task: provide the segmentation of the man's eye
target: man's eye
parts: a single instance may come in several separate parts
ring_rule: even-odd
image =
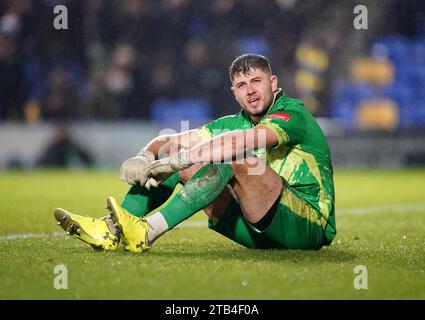
[[[237,86],[239,89],[243,87],[245,84],[241,84]]]

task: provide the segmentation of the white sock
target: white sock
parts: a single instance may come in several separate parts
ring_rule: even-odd
[[[167,223],[161,212],[158,212],[146,218],[147,221],[149,225],[149,229],[147,237],[149,242],[148,244],[149,246],[153,244],[155,240],[156,240],[163,234],[167,231],[169,230],[168,224]]]

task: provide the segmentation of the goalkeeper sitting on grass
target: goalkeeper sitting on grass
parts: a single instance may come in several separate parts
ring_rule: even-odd
[[[174,135],[160,136],[154,139],[135,157],[125,160],[120,169],[121,179],[132,185],[120,206],[113,197],[107,197],[107,204],[110,214],[103,218],[84,217],[57,208],[54,213],[59,225],[71,235],[98,249],[116,250],[121,240],[126,250],[134,252],[147,251],[160,236],[202,209],[208,215],[208,227],[248,248],[311,249],[316,250],[331,243],[336,234],[334,199],[333,172],[328,144],[319,126],[300,100],[288,98],[278,87],[278,79],[272,72],[267,58],[252,53],[235,58],[229,69],[233,95],[242,109],[238,114],[220,118],[196,129]],[[167,205],[158,212],[147,216],[153,210],[165,203],[178,183],[184,184]]]

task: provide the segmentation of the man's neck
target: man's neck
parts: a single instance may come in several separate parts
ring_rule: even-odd
[[[261,114],[259,115],[249,115],[254,124],[257,125],[261,120],[264,115],[267,114],[267,113],[273,105],[275,103],[277,95],[283,90],[280,88],[278,88],[274,93],[274,97],[271,103],[267,109]]]
[[[253,123],[257,125],[259,123],[266,112],[262,114],[257,116],[250,115],[250,117]]]

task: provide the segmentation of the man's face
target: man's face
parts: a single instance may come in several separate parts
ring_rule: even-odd
[[[239,73],[234,76],[231,89],[241,107],[249,114],[254,117],[260,117],[265,114],[273,101],[274,93],[277,89],[278,80],[276,76],[257,68],[251,68],[247,74]]]

